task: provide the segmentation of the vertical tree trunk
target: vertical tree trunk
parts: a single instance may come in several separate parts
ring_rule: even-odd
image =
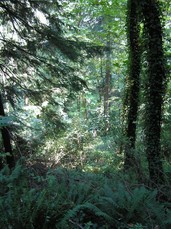
[[[80,95],[78,95],[77,100],[77,110],[80,116],[81,109],[81,106]]]
[[[109,127],[109,122],[108,118],[109,120],[110,107],[110,103],[109,98],[110,100],[111,83],[111,46],[110,35],[108,35],[107,47],[106,54],[106,70],[105,79],[104,96],[104,111],[105,121],[106,119],[105,124],[105,128],[106,132],[108,131]]]
[[[127,88],[126,95],[127,93],[126,110],[127,121],[126,128],[126,136],[128,140],[128,144],[126,144],[125,151],[125,156],[124,167],[125,169],[129,169],[130,167],[135,166],[135,161],[133,153],[134,147],[135,149],[136,131],[136,126],[138,109],[139,99],[139,92],[140,88],[139,84],[140,78],[140,71],[141,67],[140,58],[141,55],[139,41],[139,22],[138,17],[139,19],[138,11],[137,0],[128,0],[128,13],[127,18],[128,16],[127,23],[128,34],[129,54],[129,75],[127,81]]]
[[[145,21],[145,28],[148,44],[147,56],[148,60],[148,84],[146,94],[146,124],[145,128],[146,134],[146,151],[149,167],[149,172],[151,183],[155,186],[160,184],[164,182],[164,175],[162,163],[161,158],[160,140],[161,130],[162,108],[163,102],[164,88],[166,73],[165,75],[164,57],[162,35],[162,27],[160,19],[161,15],[160,14],[159,3],[155,0],[143,0],[141,5]]]
[[[101,104],[104,91],[103,93],[103,86],[101,84],[101,80],[103,80],[103,58],[101,55],[100,60],[100,75],[98,76],[97,77],[98,92],[99,94],[99,103]]]
[[[9,153],[10,154],[6,156],[6,161],[10,169],[14,167],[15,166],[15,162],[14,157],[12,153],[11,141],[9,132],[7,128],[8,127],[2,127],[1,131],[2,137],[4,148],[5,153]],[[0,116],[5,116],[4,108],[3,105],[2,96],[0,93]]]
[[[83,117],[86,121],[88,119],[87,106],[87,100],[85,94],[85,92],[82,92],[81,96],[82,94],[81,98],[82,102],[82,109]]]

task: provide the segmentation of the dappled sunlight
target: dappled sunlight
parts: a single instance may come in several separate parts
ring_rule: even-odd
[[[0,229],[152,229],[171,229],[171,101],[170,62],[171,50],[170,45],[171,25],[171,0],[166,1],[162,0],[55,0],[38,1],[28,0],[0,0],[0,133]]]

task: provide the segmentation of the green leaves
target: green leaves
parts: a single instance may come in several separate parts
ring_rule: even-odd
[[[30,165],[25,169],[23,165],[18,164],[11,175],[6,167],[0,173],[0,212],[1,210],[0,224],[1,228],[12,228],[16,229],[21,228],[42,228],[46,229],[55,228],[63,228],[74,229],[78,226],[84,228],[91,228],[92,225],[95,228],[142,228],[139,226],[150,228],[155,225],[159,225],[161,228],[170,225],[170,211],[166,212],[165,205],[156,201],[156,190],[148,190],[143,186],[134,188],[119,182],[113,178],[108,178],[102,175],[96,175],[79,172],[75,170],[67,170],[63,168],[59,168],[53,171],[49,171],[42,176],[37,173],[40,165]]]

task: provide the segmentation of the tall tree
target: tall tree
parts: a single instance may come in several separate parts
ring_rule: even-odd
[[[86,50],[89,55],[93,52],[97,52],[97,48],[93,49],[91,44],[88,42],[79,41],[74,35],[71,37],[68,31],[74,31],[74,26],[70,24],[66,18],[65,9],[62,10],[63,5],[68,1],[50,1],[12,0],[10,1],[0,1],[0,11],[1,9],[0,21],[2,26],[2,30],[0,39],[1,43],[0,52],[0,71],[5,80],[0,83],[0,90],[6,92],[1,96],[5,95],[17,112],[17,100],[26,95],[34,105],[35,104],[42,108],[42,115],[38,117],[42,120],[42,125],[47,131],[48,125],[44,123],[51,122],[58,134],[59,130],[57,123],[61,123],[58,113],[59,107],[64,110],[66,102],[72,100],[74,93],[82,89],[85,82],[76,72],[75,62],[81,59],[80,49]],[[42,105],[44,101],[47,102],[47,106]],[[19,128],[17,126],[18,135],[20,135]],[[51,115],[51,119],[49,119],[49,114]],[[20,106],[18,110],[22,110]],[[19,124],[22,120],[18,120]]]
[[[128,73],[126,93],[127,94],[125,104],[126,102],[126,107],[124,108],[126,113],[127,118],[126,116],[127,121],[126,126],[126,135],[128,142],[126,145],[125,150],[125,160],[124,165],[125,169],[127,169],[133,166],[135,166],[135,159],[133,153],[134,147],[135,149],[136,132],[136,128],[138,109],[139,101],[140,79],[141,60],[140,43],[140,30],[139,13],[138,4],[136,0],[128,0],[128,6],[127,24],[129,52],[129,71]]]
[[[104,83],[105,81],[104,90],[104,108],[105,124],[105,131],[108,132],[109,128],[109,123],[110,107],[110,101],[111,85],[111,41],[110,30],[107,35],[107,39],[106,52],[106,65],[105,76]]]
[[[146,123],[145,127],[146,139],[146,152],[148,161],[149,173],[151,182],[154,186],[160,184],[164,182],[164,175],[161,157],[161,145],[160,147],[161,128],[162,114],[163,98],[165,90],[165,80],[166,76],[164,60],[163,42],[162,38],[163,34],[161,20],[161,13],[159,5],[159,1],[155,0],[142,0],[141,3],[142,10],[144,17],[144,24],[146,33],[148,49],[147,50],[148,72],[148,80],[146,90]]]

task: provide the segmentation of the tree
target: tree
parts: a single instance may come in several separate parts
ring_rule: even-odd
[[[165,78],[166,80],[165,64],[163,46],[163,32],[161,20],[161,10],[159,6],[159,1],[151,0],[147,0],[145,1],[141,1],[141,5],[144,18],[144,24],[146,35],[148,48],[147,50],[148,72],[148,79],[146,90],[146,120],[145,124],[146,140],[146,155],[147,155],[149,171],[151,183],[155,186],[160,184],[164,182],[164,174],[161,157],[161,147],[160,143],[161,133],[162,111],[163,103],[163,99],[165,92]]]
[[[128,79],[127,104],[128,109],[127,116],[128,123],[127,124],[126,135],[129,141],[125,151],[125,168],[129,168],[134,163],[133,156],[130,149],[135,149],[136,131],[136,127],[139,98],[139,87],[140,79],[139,79],[141,64],[140,59],[141,55],[139,42],[140,30],[138,18],[142,13],[144,20],[145,39],[147,43],[147,58],[148,66],[146,82],[146,103],[145,110],[146,114],[145,121],[146,145],[146,151],[149,167],[150,180],[154,186],[164,182],[164,175],[161,158],[161,148],[160,143],[163,100],[165,89],[165,81],[166,75],[162,36],[163,36],[161,20],[161,13],[158,1],[141,1],[139,7],[137,1],[131,0],[133,1],[128,1],[129,23],[128,29],[129,33],[130,59],[130,75]]]
[[[107,32],[107,36],[106,53],[106,68],[105,77],[104,94],[104,108],[105,126],[105,131],[108,132],[109,128],[109,121],[110,109],[110,105],[111,87],[112,87],[111,82],[111,69],[112,71],[111,64],[111,33],[110,28],[107,28],[110,30]],[[109,15],[108,17],[107,15],[107,22],[110,18]]]
[[[128,8],[127,23],[129,51],[129,70],[127,80],[126,96],[125,101],[126,106],[125,109],[127,122],[126,125],[126,129],[125,134],[127,138],[128,143],[126,144],[125,151],[125,160],[124,165],[125,169],[129,169],[127,168],[138,166],[134,163],[136,163],[133,153],[133,152],[135,148],[136,134],[136,127],[138,111],[139,101],[140,81],[141,59],[140,35],[140,20],[138,4],[136,0],[128,0]]]
[[[106,136],[112,133],[113,130],[116,126],[113,121],[116,117],[119,117],[121,106],[121,101],[118,97],[122,92],[122,88],[120,91],[118,83],[121,83],[124,77],[125,67],[121,68],[120,66],[125,60],[127,55],[125,51],[125,45],[126,45],[124,29],[125,9],[125,1],[120,1],[118,2],[114,1],[110,2],[106,1],[88,1],[84,0],[80,6],[80,11],[79,18],[81,14],[82,15],[81,19],[78,18],[80,28],[81,34],[84,32],[88,39],[92,40],[97,44],[101,45],[102,49],[102,53],[101,57],[97,56],[90,61],[86,62],[86,68],[87,70],[85,75],[89,86],[90,86],[91,90],[86,92],[88,98],[91,95],[90,101],[87,105],[89,112],[89,114],[96,117],[96,124],[93,120],[94,125],[98,128],[102,135]],[[96,107],[93,108],[90,104],[96,104]],[[74,10],[78,12],[78,7]]]
[[[87,53],[92,53],[91,49],[92,45],[88,43],[79,41],[74,36],[71,38],[66,27],[69,26],[65,20],[65,16],[62,10],[62,3],[55,1],[46,1],[42,2],[38,1],[25,0],[18,1],[1,1],[0,4],[1,15],[0,19],[2,26],[0,54],[0,69],[3,79],[0,83],[1,98],[11,104],[10,111],[15,108],[15,114],[22,109],[21,101],[24,97],[28,97],[32,104],[41,107],[43,113],[41,117],[43,121],[41,124],[46,128],[45,119],[52,123],[57,134],[59,133],[60,125],[58,125],[61,121],[58,114],[58,108],[65,109],[65,104],[73,98],[74,93],[83,88],[85,81],[78,76],[75,72],[75,62],[81,60],[80,50],[87,50]],[[16,127],[21,138],[21,125]],[[47,101],[48,106],[45,108],[42,104]],[[20,115],[18,122],[19,124],[21,120],[21,116]],[[71,24],[69,29],[74,30]],[[51,119],[49,119],[49,115],[51,115]]]

